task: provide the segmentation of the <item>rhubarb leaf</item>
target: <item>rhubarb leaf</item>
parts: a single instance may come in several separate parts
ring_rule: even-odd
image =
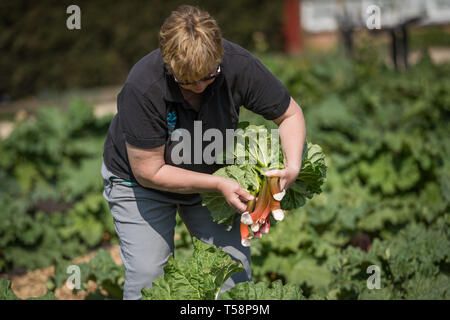
[[[314,194],[320,194],[322,191],[321,187],[323,184],[326,177],[326,171],[325,156],[320,146],[314,144],[306,143],[304,149],[301,170],[296,180],[286,192],[286,194],[281,203],[282,209],[289,210],[295,209],[301,207],[306,203],[306,199],[311,199]]]
[[[194,254],[186,259],[175,259],[170,255],[167,265],[164,268],[164,275],[159,276],[153,283],[150,289],[142,288],[142,300],[212,300],[217,298],[221,288],[225,281],[234,273],[244,271],[242,264],[234,260],[220,248],[218,248],[213,245],[208,245],[193,237]]]
[[[260,282],[256,284],[248,282],[239,283],[231,289],[227,291],[220,296],[220,300],[305,300],[305,299],[299,286],[294,284],[287,284],[283,286],[281,280],[275,280],[269,288],[268,283]]]
[[[238,166],[232,165],[220,169],[215,172],[214,175],[226,178],[238,182],[241,186],[252,194],[256,195],[259,190],[259,181],[258,172],[254,165],[244,165]],[[224,223],[232,226],[236,212],[234,208],[230,207],[221,193],[213,192],[205,192],[200,194],[203,200],[202,204],[208,207],[212,215],[214,221],[218,223]]]
[[[235,159],[238,164],[257,164],[262,167],[267,168],[270,164],[270,152],[269,148],[270,144],[270,131],[264,126],[249,125],[244,129],[240,125],[240,129],[236,131],[235,138],[236,136],[235,145]],[[242,158],[245,153],[245,163],[242,162]]]
[[[9,280],[4,279],[0,279],[0,300],[20,300],[15,294],[11,288],[11,281]]]

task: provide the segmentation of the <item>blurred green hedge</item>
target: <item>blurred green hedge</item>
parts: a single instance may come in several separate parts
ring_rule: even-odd
[[[158,46],[158,31],[166,17],[181,4],[196,5],[212,14],[218,21],[222,29],[224,37],[251,50],[255,48],[254,34],[263,34],[271,51],[281,49],[281,1],[259,0],[238,0],[220,1],[140,0],[113,2],[103,0],[87,1],[46,0],[42,1],[9,0],[0,2],[0,51],[0,99],[13,99],[44,91],[76,87],[90,87],[100,85],[116,84],[123,82],[134,63]],[[65,9],[72,4],[78,5],[81,10],[81,30],[67,30],[66,20],[69,16]]]

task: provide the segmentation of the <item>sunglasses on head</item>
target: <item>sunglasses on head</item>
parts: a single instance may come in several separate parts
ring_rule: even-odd
[[[219,65],[215,73],[211,74],[208,76],[197,81],[191,82],[184,82],[180,81],[173,75],[175,82],[181,85],[190,85],[195,84],[198,82],[204,81],[208,81],[215,78],[219,76],[221,72],[221,68],[220,65]]]

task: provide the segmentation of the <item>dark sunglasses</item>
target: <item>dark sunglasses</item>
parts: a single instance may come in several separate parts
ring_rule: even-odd
[[[191,82],[184,82],[180,81],[173,75],[175,82],[181,85],[190,85],[195,84],[198,82],[204,81],[208,81],[215,78],[219,76],[221,72],[221,68],[220,65],[219,65],[215,73],[211,74],[208,76],[197,81]]]

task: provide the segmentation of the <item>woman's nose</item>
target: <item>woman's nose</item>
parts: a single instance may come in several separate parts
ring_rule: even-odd
[[[199,81],[194,84],[194,88],[199,91],[201,90],[202,92],[206,87],[206,83],[203,81]]]

